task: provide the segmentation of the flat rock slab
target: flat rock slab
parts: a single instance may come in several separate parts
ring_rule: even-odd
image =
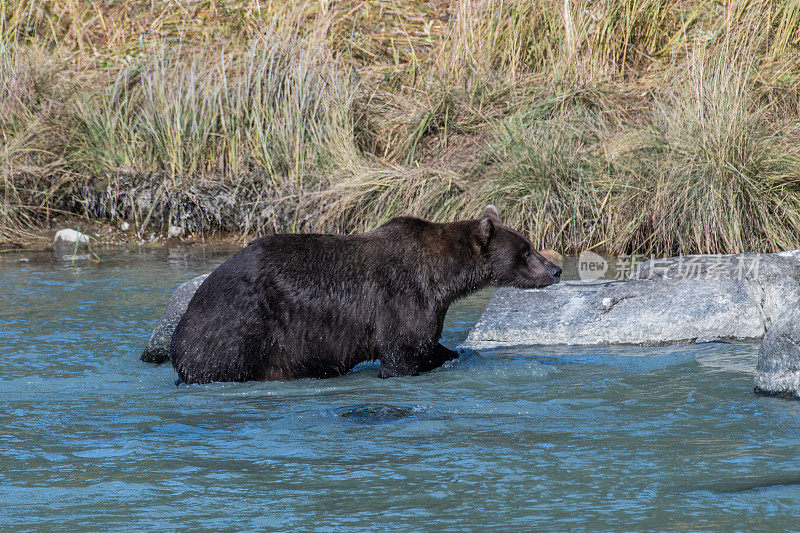
[[[169,361],[169,346],[172,335],[180,320],[188,307],[190,301],[196,291],[209,274],[205,274],[194,278],[180,285],[176,290],[169,302],[165,313],[156,326],[147,345],[140,358],[144,362],[159,364]]]
[[[620,281],[569,281],[538,290],[499,289],[461,347],[476,349],[517,345],[595,345],[618,344],[655,345],[721,339],[742,339],[759,338],[778,320],[800,301],[800,252],[785,252],[778,254],[698,255],[648,261],[636,268],[628,279]]]

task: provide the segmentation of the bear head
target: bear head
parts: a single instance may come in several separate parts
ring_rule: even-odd
[[[510,286],[523,289],[542,288],[559,282],[562,269],[545,258],[536,250],[530,240],[518,232],[502,224],[496,207],[489,205],[478,223],[478,236],[489,262],[492,283],[501,286]]]

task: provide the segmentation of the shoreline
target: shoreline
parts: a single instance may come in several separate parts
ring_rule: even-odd
[[[221,251],[238,249],[261,235],[252,235],[244,242],[242,233],[216,233],[207,237],[202,237],[191,235],[184,237],[167,237],[164,233],[146,232],[141,237],[133,230],[124,231],[110,224],[96,221],[88,222],[75,217],[67,220],[74,223],[55,224],[51,222],[50,227],[27,231],[25,235],[12,241],[0,242],[0,254],[8,254],[52,251],[56,250],[55,235],[61,229],[74,229],[91,237],[88,251],[116,248],[124,248],[131,250],[146,248],[165,248],[173,246],[206,246]],[[59,246],[68,248],[71,244],[65,243]],[[86,245],[81,245],[80,249],[86,249]]]

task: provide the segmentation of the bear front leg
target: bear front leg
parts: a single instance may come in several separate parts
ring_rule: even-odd
[[[386,313],[385,320],[378,329],[377,334],[378,339],[384,339],[378,345],[377,354],[381,364],[379,376],[381,378],[418,375],[423,367],[427,368],[431,364],[426,362],[437,352],[436,345],[435,329],[437,325],[435,313],[426,309],[415,309],[406,305],[402,305]],[[403,301],[397,300],[393,304],[398,305]]]
[[[408,348],[394,351],[387,355],[380,358],[381,364],[379,375],[382,378],[418,375],[421,372],[429,371],[442,366],[445,362],[460,357],[458,353],[451,350],[436,342],[429,348],[418,350]]]
[[[460,354],[436,342],[433,349],[432,353],[422,359],[419,370],[422,372],[432,370],[438,368],[448,361],[454,359],[458,358]]]
[[[404,358],[400,359],[392,357],[394,358],[382,358],[378,377],[382,379],[393,377],[414,376],[419,375],[419,366],[418,362]]]
[[[383,379],[391,377],[414,376],[418,375],[420,371],[420,361],[424,359],[419,349],[415,349],[409,346],[396,347],[387,351],[388,352],[380,357],[381,366],[378,376]]]

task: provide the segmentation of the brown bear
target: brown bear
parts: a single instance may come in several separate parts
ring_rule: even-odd
[[[490,284],[538,289],[560,281],[561,269],[541,256],[525,236],[501,224],[497,210],[489,205],[481,218],[447,223],[434,223],[411,217],[394,218],[371,232],[350,235],[284,234],[257,239],[213,271],[195,292],[169,343],[171,361],[183,383],[205,383],[215,381],[282,380],[341,376],[364,361],[380,360],[380,377],[409,376],[438,367],[459,355],[438,343],[447,309],[453,302]]]

